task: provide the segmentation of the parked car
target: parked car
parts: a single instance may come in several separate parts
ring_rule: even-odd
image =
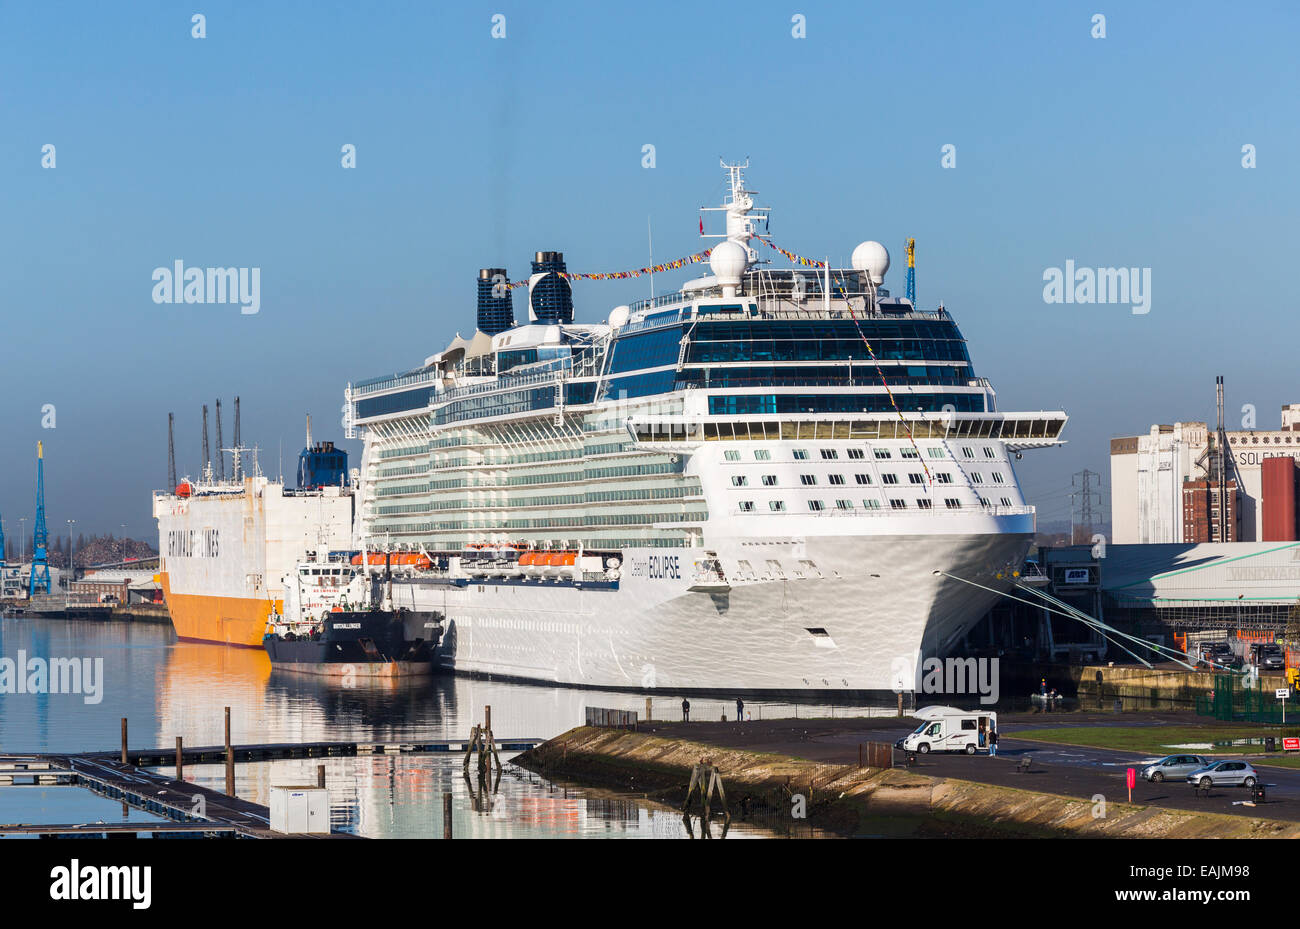
[[[1144,780],[1158,783],[1167,779],[1172,780],[1179,780],[1184,779],[1193,772],[1210,765],[1210,760],[1202,756],[1194,755],[1169,755],[1148,764],[1139,771]]]
[[[1243,786],[1252,789],[1258,782],[1258,775],[1255,769],[1246,762],[1238,760],[1220,760],[1191,772],[1187,777],[1188,782],[1200,787],[1219,786]]]
[[[1256,646],[1255,653],[1255,664],[1262,670],[1282,670],[1285,666],[1285,657],[1280,646],[1273,644]]]
[[[1243,663],[1241,658],[1227,642],[1219,642],[1208,646],[1208,658],[1215,666],[1231,668],[1240,668]]]

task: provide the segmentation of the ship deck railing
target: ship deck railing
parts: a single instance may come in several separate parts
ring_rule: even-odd
[[[505,375],[491,382],[448,389],[440,392],[433,398],[435,402],[440,403],[480,394],[529,386],[542,383],[553,383],[558,379],[563,378],[563,371],[550,371],[541,373],[516,377]]]
[[[878,389],[882,387],[881,380],[876,374],[873,362],[865,357],[836,362],[834,366],[841,369],[852,363],[854,377],[805,377],[717,378],[699,381],[679,379],[674,382],[673,390],[722,390],[734,388],[820,387]],[[974,379],[933,377],[890,376],[887,372],[886,379],[889,386],[946,387],[986,389]],[[709,367],[709,362],[692,363],[685,366],[685,371]],[[883,369],[888,372],[896,368],[891,364]],[[898,367],[906,366],[907,361],[899,361]],[[942,362],[925,362],[929,364],[945,364]]]
[[[656,415],[635,415],[629,418],[627,428],[638,442],[645,444],[726,440],[899,440],[913,438],[956,440],[999,440],[1011,447],[1044,443],[1056,444],[1067,417],[1060,411],[946,413],[942,412],[860,413],[847,416],[841,413],[799,414],[746,414],[702,416]]]
[[[1000,504],[980,505],[965,504],[959,507],[939,507],[923,508],[911,506],[904,508],[885,506],[878,508],[854,506],[850,508],[828,507],[822,510],[797,511],[791,510],[777,512],[755,509],[746,511],[736,508],[729,511],[729,516],[737,518],[753,517],[761,515],[775,517],[798,516],[850,519],[854,518],[917,517],[928,518],[984,516],[1002,517],[1032,515],[1037,511],[1033,505],[1004,505]]]
[[[779,319],[800,320],[845,319],[855,317],[860,320],[899,319],[951,320],[951,315],[943,308],[928,311],[913,308],[905,311],[874,309],[856,305],[851,309],[842,295],[833,295],[828,305],[820,293],[808,293],[799,301],[778,293],[746,294],[723,298],[719,294],[693,293],[664,295],[630,304],[632,313],[676,305],[680,308],[675,317],[665,313],[653,319],[636,320],[619,328],[619,334],[629,334],[644,329],[676,324],[689,316],[693,306],[701,300],[714,301],[722,299],[739,304],[743,308],[735,310],[710,309],[705,316],[709,319]],[[850,298],[860,298],[864,295],[850,294]]]
[[[398,387],[406,387],[417,386],[439,380],[440,376],[436,366],[395,375],[381,376],[360,381],[352,385],[351,393],[354,398],[371,394]]]

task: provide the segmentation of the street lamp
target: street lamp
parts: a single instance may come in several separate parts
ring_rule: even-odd
[[[75,519],[67,519],[66,521],[69,527],[69,536],[70,550],[69,565],[70,575],[67,587],[68,593],[71,593],[71,584],[76,580],[75,571],[75,544],[72,533],[72,528],[76,521]]]

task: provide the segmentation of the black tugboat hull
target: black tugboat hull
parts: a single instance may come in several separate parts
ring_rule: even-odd
[[[439,613],[408,611],[332,612],[317,637],[286,637],[273,633],[264,637],[264,645],[274,669],[332,677],[374,677],[389,678],[432,674],[435,654],[442,630]]]

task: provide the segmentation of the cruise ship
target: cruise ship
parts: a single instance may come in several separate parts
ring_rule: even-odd
[[[900,670],[952,652],[1022,567],[1035,530],[1035,513],[1018,486],[1014,462],[1024,450],[1056,445],[1067,418],[1062,411],[1000,412],[991,383],[975,374],[961,332],[945,307],[923,310],[883,289],[889,251],[873,240],[855,247],[848,269],[801,257],[773,243],[741,165],[724,164],[729,190],[721,206],[703,209],[699,231],[711,247],[667,267],[707,266],[707,272],[668,293],[602,311],[603,321],[575,322],[572,280],[637,276],[666,267],[595,275],[570,274],[561,252],[537,252],[526,281],[493,267],[478,272],[477,330],[405,371],[346,385],[343,421],[349,437],[362,439],[357,530],[366,549],[418,553],[423,567],[402,572],[393,585],[394,604],[446,616],[440,664],[458,673],[627,691],[738,694],[873,693],[900,689]],[[515,290],[527,294],[527,318],[515,320]],[[706,236],[704,214],[720,228]]]

